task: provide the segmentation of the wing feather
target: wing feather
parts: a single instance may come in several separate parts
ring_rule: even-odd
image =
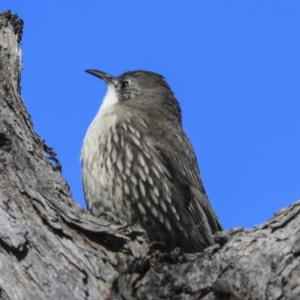
[[[220,223],[210,204],[201,180],[197,162],[190,142],[187,140],[190,149],[185,149],[185,155],[179,155],[166,147],[163,149],[156,145],[151,144],[150,150],[154,159],[161,168],[172,183],[173,196],[176,197],[178,201],[182,201],[194,223],[203,237],[207,245],[210,245],[214,243],[213,238],[213,234],[217,231],[222,230]]]

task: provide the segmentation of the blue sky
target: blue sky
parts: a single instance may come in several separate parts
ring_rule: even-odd
[[[202,177],[211,202],[226,229],[239,226],[249,228],[269,219],[274,212],[300,199],[300,1],[164,1],[160,0],[144,1],[27,1],[1,0],[0,11],[10,9],[24,20],[25,24],[22,46],[24,68],[22,74],[22,96],[32,117],[36,131],[56,151],[63,166],[63,174],[70,185],[74,199],[84,206],[79,159],[81,145],[87,128],[96,113],[107,88],[103,82],[84,72],[89,67],[117,75],[129,70],[142,69],[158,72],[167,79],[182,107],[184,127],[194,146],[200,166]]]

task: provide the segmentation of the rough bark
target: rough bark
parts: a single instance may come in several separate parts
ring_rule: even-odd
[[[273,219],[249,231],[238,229],[216,234],[217,244],[201,253],[190,255],[184,254],[178,249],[170,253],[164,251],[163,245],[157,244],[148,245],[147,240],[142,231],[135,232],[129,229],[121,229],[115,224],[111,224],[104,218],[95,218],[77,205],[71,197],[68,185],[60,173],[61,167],[54,153],[34,131],[32,122],[20,94],[21,53],[17,44],[21,42],[23,21],[8,11],[0,14],[0,273],[0,299],[300,299],[300,267],[299,263],[300,245],[300,201],[276,214]]]

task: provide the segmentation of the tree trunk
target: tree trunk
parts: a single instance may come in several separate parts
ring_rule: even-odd
[[[273,219],[249,231],[238,229],[216,234],[216,245],[199,254],[184,254],[178,248],[171,253],[165,252],[163,245],[156,243],[148,246],[146,235],[141,231],[126,230],[108,222],[105,218],[96,218],[85,211],[71,198],[68,185],[61,175],[61,167],[54,153],[34,131],[32,122],[20,94],[21,53],[18,46],[22,37],[23,21],[8,11],[0,14],[0,272],[0,299],[260,299],[300,299],[300,201],[276,214]]]

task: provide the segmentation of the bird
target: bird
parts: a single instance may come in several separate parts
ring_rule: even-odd
[[[89,127],[85,136],[81,152],[82,178],[84,195],[88,210],[97,217],[107,214],[121,224],[138,224],[142,227],[153,242],[163,243],[168,251],[177,248],[187,253],[201,252],[206,248],[214,244],[213,234],[223,229],[220,222],[209,201],[201,178],[196,155],[189,139],[183,130],[181,108],[171,88],[163,76],[154,72],[141,70],[133,71],[128,71],[117,77],[95,69],[89,69],[85,71],[103,80],[107,85],[107,91],[99,110]]]

